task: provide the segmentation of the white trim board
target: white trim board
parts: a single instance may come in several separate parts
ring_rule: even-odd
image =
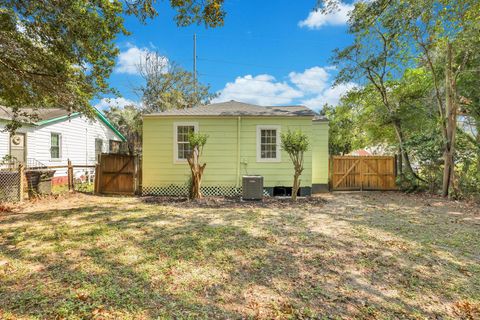
[[[194,132],[197,133],[199,132],[199,126],[198,122],[174,122],[173,125],[173,163],[176,164],[183,164],[187,163],[187,159],[179,159],[177,158],[178,154],[177,128],[180,126],[193,126],[194,128]]]
[[[259,162],[281,162],[281,157],[280,138],[280,134],[281,126],[279,125],[257,125],[256,128],[256,161]],[[271,129],[275,129],[276,131],[276,158],[261,158],[261,130],[266,130]]]

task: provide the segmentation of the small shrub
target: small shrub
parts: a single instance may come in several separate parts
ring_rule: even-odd
[[[303,171],[304,153],[309,149],[309,143],[307,135],[300,130],[292,131],[288,130],[287,133],[281,133],[281,141],[282,149],[286,151],[289,155],[291,159],[294,166],[294,178],[292,190],[292,200],[296,201],[298,191],[300,187],[300,176]]]
[[[198,133],[191,133],[188,139],[191,150],[187,158],[187,160],[191,170],[190,197],[192,199],[199,199],[202,197],[201,192],[201,181],[206,164],[200,165],[200,157],[203,151],[203,148],[207,142],[208,136],[204,134]]]

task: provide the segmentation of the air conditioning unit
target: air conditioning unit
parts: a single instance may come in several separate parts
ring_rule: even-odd
[[[243,176],[242,179],[243,199],[246,200],[262,200],[263,196],[263,176]]]

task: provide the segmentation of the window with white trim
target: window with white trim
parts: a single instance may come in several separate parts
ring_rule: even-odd
[[[57,133],[51,133],[51,148],[50,146],[51,159],[60,159],[61,157],[61,134]]]
[[[190,134],[198,131],[198,123],[174,123],[174,135],[175,139],[174,146],[174,158],[175,162],[185,162],[191,150],[188,138]]]
[[[104,152],[103,147],[103,140],[100,138],[95,138],[95,157],[96,161],[99,161],[99,156]]]
[[[267,126],[257,126],[257,162],[276,162],[280,161],[280,126],[274,125]]]

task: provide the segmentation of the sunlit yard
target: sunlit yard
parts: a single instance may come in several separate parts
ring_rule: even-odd
[[[330,319],[423,319],[427,318],[476,319],[480,317],[480,215],[478,208],[439,199],[421,198],[393,193],[341,193],[323,196],[326,201],[316,201],[293,206],[280,203],[266,205],[208,201],[199,205],[181,202],[162,203],[134,198],[120,198],[74,195],[54,200],[41,200],[18,211],[0,214],[0,319],[68,318],[129,319],[167,318],[186,319],[210,318],[295,319],[321,318]]]

